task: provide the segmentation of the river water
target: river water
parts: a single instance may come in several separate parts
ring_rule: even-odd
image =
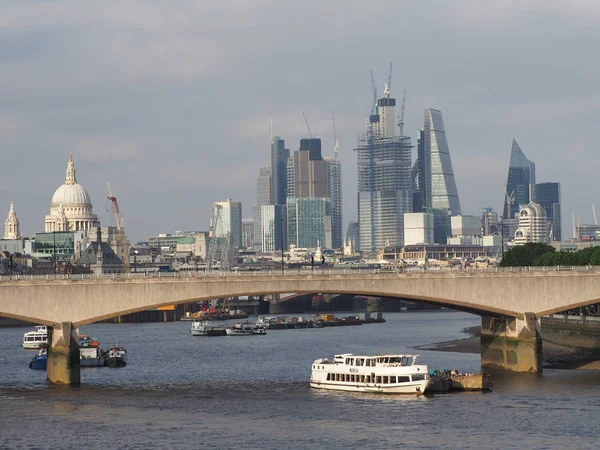
[[[192,337],[189,332],[190,322],[131,324],[94,324],[81,328],[81,332],[98,338],[105,346],[117,341],[128,349],[128,365],[123,368],[88,368],[81,371],[82,386],[76,389],[47,385],[44,372],[29,370],[28,363],[34,353],[21,349],[24,328],[0,328],[0,448],[124,448],[135,449],[160,448],[320,449],[461,448],[598,448],[600,441],[600,371],[547,370],[541,375],[494,376],[492,393],[441,394],[424,397],[387,396],[311,390],[308,383],[312,361],[323,356],[331,359],[334,353],[373,354],[387,352],[412,352],[411,346],[462,338],[461,329],[479,324],[479,317],[457,312],[386,313],[387,323],[335,328],[270,331],[266,336],[238,337]],[[420,361],[432,368],[455,368],[465,372],[479,370],[479,355],[418,350]]]

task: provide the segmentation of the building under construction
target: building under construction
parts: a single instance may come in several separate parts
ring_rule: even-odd
[[[404,101],[403,102],[399,126],[399,137],[395,131],[395,110],[396,100],[390,96],[392,64],[385,86],[384,95],[378,97],[372,74],[373,100],[371,112],[367,124],[367,131],[358,137],[357,144],[359,234],[360,250],[367,254],[375,254],[377,250],[389,246],[402,246],[404,242],[404,213],[412,213],[411,158],[411,139],[403,134]]]

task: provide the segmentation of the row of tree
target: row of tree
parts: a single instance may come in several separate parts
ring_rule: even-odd
[[[506,253],[500,264],[501,267],[538,266],[585,266],[590,264],[595,265],[600,265],[600,247],[592,247],[573,252],[556,252],[552,246],[540,243],[531,243],[521,246],[514,247]]]

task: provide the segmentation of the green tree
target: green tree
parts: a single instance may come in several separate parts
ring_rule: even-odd
[[[530,266],[534,264],[538,258],[548,253],[554,253],[555,249],[551,245],[540,243],[529,243],[524,245],[514,247],[507,252],[505,254],[500,264],[501,267],[507,267]]]

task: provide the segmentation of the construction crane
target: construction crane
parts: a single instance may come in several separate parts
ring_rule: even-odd
[[[123,269],[124,273],[130,272],[129,254],[126,236],[125,234],[123,218],[120,211],[117,199],[112,193],[109,182],[107,185],[109,196],[107,197],[111,202],[113,211],[113,215],[116,229],[117,253],[123,264]]]
[[[335,113],[336,112],[332,111],[333,133],[334,131],[334,156],[337,157],[338,157],[339,147],[339,141],[337,137],[336,131],[335,118]]]
[[[596,213],[595,209],[595,205],[593,203],[592,205],[592,209],[595,225],[598,225]]]
[[[376,84],[374,78],[373,72],[374,71],[370,70],[370,80],[371,78],[373,97],[371,111],[371,115],[374,115],[375,113],[376,104],[377,100],[377,89]]]
[[[309,125],[307,118],[304,112],[302,112],[303,117],[310,137],[311,139],[313,136],[310,128]]]
[[[506,219],[510,219],[512,214],[512,207],[513,203],[515,200],[515,190],[514,190],[509,194],[507,185],[503,180],[499,172],[497,172],[501,182],[504,187],[505,195],[507,210],[507,216],[509,216],[504,218]]]
[[[402,137],[405,135],[403,134],[404,128],[404,119],[405,115],[406,97],[406,89],[404,89],[402,104],[401,109],[401,113],[399,117],[398,128],[399,126],[399,136]]]
[[[392,62],[390,62],[390,63],[387,80],[384,87],[384,95],[386,95],[389,99],[391,91],[392,75]]]

